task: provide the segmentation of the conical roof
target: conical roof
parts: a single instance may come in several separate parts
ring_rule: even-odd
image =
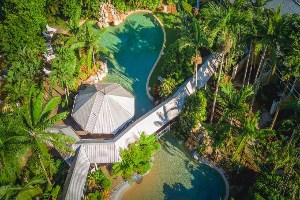
[[[114,83],[103,83],[99,84],[95,84],[88,87],[77,95],[75,101],[71,115],[80,126],[85,130],[91,133],[103,134],[114,134],[124,126],[125,126],[127,122],[131,120],[134,115],[134,99],[133,95],[118,84]]]

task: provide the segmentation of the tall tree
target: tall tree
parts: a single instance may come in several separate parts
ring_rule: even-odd
[[[74,142],[74,139],[68,136],[60,134],[55,134],[47,132],[46,129],[52,125],[56,122],[66,118],[67,112],[60,113],[51,117],[52,110],[59,104],[61,100],[59,97],[55,97],[45,104],[42,104],[43,100],[43,94],[39,93],[36,98],[32,96],[30,100],[29,104],[24,107],[24,110],[22,115],[24,127],[23,128],[24,132],[23,136],[27,137],[30,142],[29,145],[32,150],[33,155],[36,155],[40,163],[44,173],[44,175],[50,185],[51,185],[50,177],[51,177],[50,171],[49,167],[51,166],[51,157],[48,151],[47,146],[55,147],[62,152],[70,152],[70,148],[66,145]]]
[[[286,15],[283,19],[284,22],[282,26],[283,30],[281,30],[280,47],[280,51],[282,52],[281,59],[284,66],[282,71],[280,73],[280,78],[284,80],[285,86],[282,93],[276,110],[273,119],[270,129],[273,129],[279,113],[281,104],[286,97],[288,93],[288,89],[292,78],[297,79],[300,77],[300,20],[300,15]]]
[[[207,31],[207,36],[210,47],[214,49],[219,52],[222,57],[233,49],[234,50],[237,46],[237,41],[244,36],[256,30],[253,24],[253,14],[251,10],[243,10],[240,5],[240,1],[236,1],[233,6],[229,3],[222,4],[218,4],[209,2],[206,7],[202,9],[200,14],[205,22],[205,27]],[[222,71],[223,63],[223,57],[219,68],[218,79],[216,85],[210,121],[212,124],[214,114],[217,95],[219,83]]]

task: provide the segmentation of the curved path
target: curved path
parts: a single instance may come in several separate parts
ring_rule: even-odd
[[[209,55],[198,71],[198,80],[196,85],[195,80],[194,76],[190,78],[183,84],[177,89],[176,93],[164,101],[148,112],[131,124],[124,130],[118,135],[114,138],[110,140],[83,140],[79,141],[74,145],[74,149],[80,146],[84,146],[87,154],[90,159],[90,162],[95,163],[109,163],[116,162],[120,161],[119,149],[127,148],[129,144],[133,142],[138,140],[142,132],[150,135],[150,134],[158,132],[170,123],[174,118],[178,116],[183,106],[185,98],[195,92],[196,88],[200,88],[203,87],[215,71],[220,61],[220,55]],[[106,156],[104,160],[104,155]]]

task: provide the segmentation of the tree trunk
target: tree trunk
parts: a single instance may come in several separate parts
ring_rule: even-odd
[[[92,52],[93,64],[94,67],[95,65],[95,60],[94,49]]]
[[[244,88],[244,86],[245,82],[248,69],[249,62],[251,54],[252,46],[252,41],[251,43],[249,53],[248,55],[246,67],[243,79],[242,88]]]
[[[253,64],[254,56],[254,52],[253,50],[252,57],[250,67],[249,73],[248,76],[248,80],[246,86],[248,86],[250,82],[252,70],[253,68]]]
[[[263,54],[258,67],[255,77],[253,87],[254,85],[254,93],[250,106],[249,114],[250,113],[252,112],[252,108],[258,91],[260,85],[260,81],[261,77],[266,65],[266,63],[264,63],[265,59],[265,55],[267,50],[267,46],[264,50]],[[262,64],[263,63],[265,64]]]
[[[41,155],[38,155],[42,168],[44,172],[46,178],[49,185],[53,185],[52,184],[48,176],[48,174],[42,160],[40,156]]]
[[[197,75],[197,68],[198,70],[197,66],[197,62],[195,62],[194,71],[195,69],[195,86],[197,87],[198,78]]]
[[[213,119],[214,115],[216,102],[217,96],[219,85],[220,80],[222,71],[224,57],[224,53],[222,56],[220,67],[219,70],[218,77],[216,85],[216,89],[215,90],[213,103],[211,116],[210,119],[210,124],[212,124]]]
[[[264,63],[265,57],[265,55],[268,47],[267,46],[264,50],[263,54],[260,61],[257,71],[255,76],[254,83],[255,84],[257,80],[258,76],[259,73],[260,75],[260,71],[263,61]]]
[[[280,106],[283,100],[288,89],[288,84],[289,86],[290,79],[289,79],[286,84],[283,92],[279,102],[277,106],[275,114],[273,118],[272,125],[271,123],[270,130],[271,130],[273,129],[278,116],[280,110]]]

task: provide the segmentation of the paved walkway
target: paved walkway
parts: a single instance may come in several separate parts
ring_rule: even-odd
[[[183,106],[185,98],[191,94],[195,92],[196,85],[194,76],[189,79],[179,88],[175,94],[151,110],[132,124],[114,139],[116,149],[125,148],[131,143],[139,139],[142,132],[144,132],[147,134],[151,134],[157,131],[165,126],[179,114]],[[220,61],[220,57],[215,55],[210,55],[203,64],[198,71],[198,80],[197,87],[200,88],[204,86],[214,72],[213,67],[212,68],[213,62],[217,66]],[[215,70],[217,67],[214,67]]]
[[[277,8],[281,5],[280,4],[282,5],[282,9],[281,12],[282,14],[291,13],[300,14],[300,6],[297,2],[296,4],[296,0],[274,0],[270,2],[266,5],[266,8]]]
[[[184,101],[187,96],[195,92],[196,85],[195,80],[195,75],[189,79],[177,90],[175,94],[151,110],[133,123],[112,140],[83,140],[79,141],[73,146],[74,150],[80,146],[83,146],[89,158],[91,163],[108,163],[119,162],[120,160],[119,149],[126,149],[128,145],[138,140],[142,132],[144,132],[149,135],[156,132],[161,129],[165,126],[179,114],[184,104]],[[203,64],[198,71],[198,75],[197,86],[199,88],[203,87],[217,68],[220,61],[220,56],[214,55],[209,55]]]

